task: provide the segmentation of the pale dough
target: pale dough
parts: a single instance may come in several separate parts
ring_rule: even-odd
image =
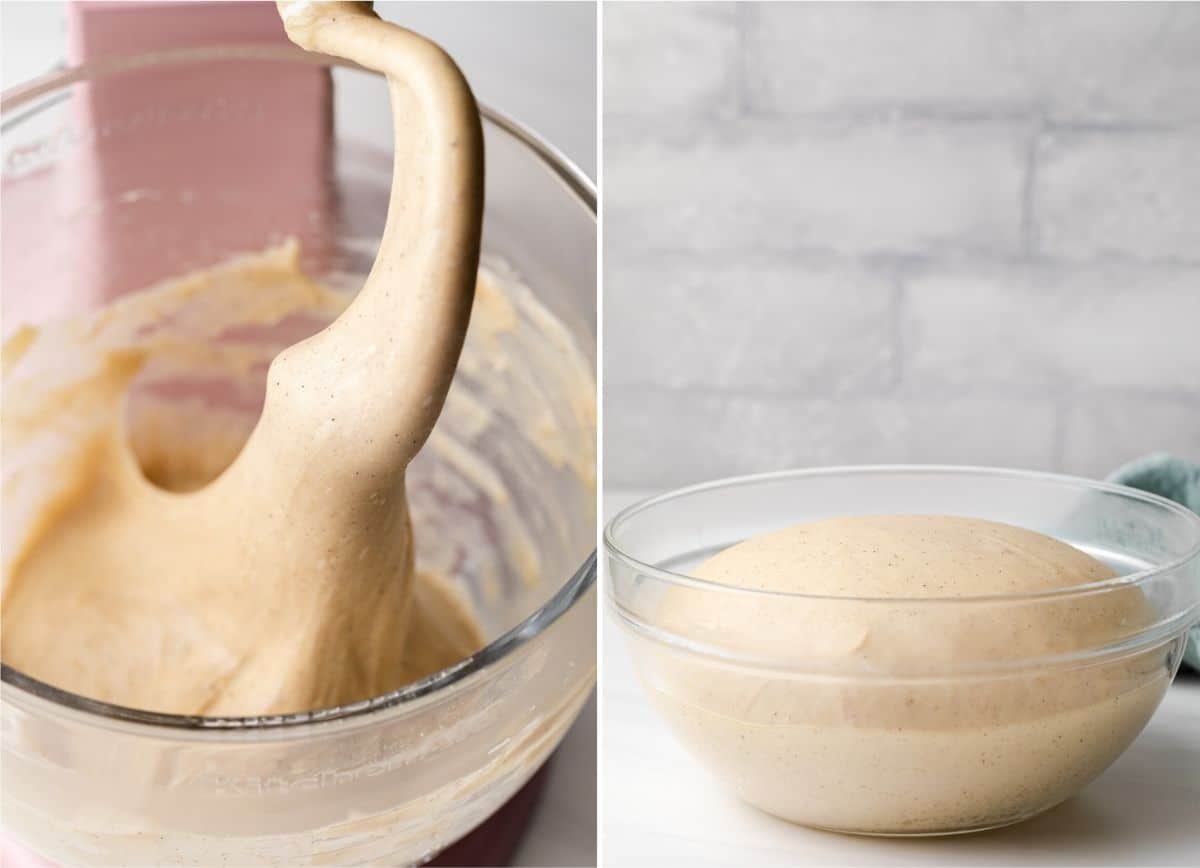
[[[1104,768],[1131,742],[1151,715],[1170,679],[1162,649],[1082,667],[1022,666],[1015,663],[1099,647],[1132,635],[1152,621],[1153,611],[1139,588],[1032,603],[971,603],[964,598],[1041,592],[1111,578],[1110,568],[1065,543],[1010,525],[966,518],[927,516],[845,517],[791,527],[729,547],[690,572],[717,585],[806,596],[744,594],[673,587],[663,595],[657,610],[662,628],[719,649],[726,660],[673,650],[646,639],[642,675],[656,704],[689,748],[750,803],[795,822],[832,829],[889,834],[944,832],[1011,822],[1064,800]],[[987,665],[1014,663],[1007,673],[988,672]]]
[[[307,279],[297,266],[298,249],[292,243],[130,295],[100,313],[17,332],[4,347],[5,528],[2,659],[30,676],[86,696],[144,709],[197,714],[248,714],[316,709],[383,693],[461,660],[482,646],[482,635],[469,606],[452,583],[430,572],[407,578],[403,568],[373,567],[368,553],[361,573],[350,568],[320,590],[320,610],[299,586],[323,580],[319,561],[291,575],[235,569],[228,558],[258,550],[269,559],[284,530],[232,501],[224,507],[248,525],[226,557],[192,523],[203,519],[183,492],[204,488],[234,461],[254,422],[253,387],[262,369],[294,330],[313,331],[343,311],[347,299]],[[136,522],[107,520],[119,499],[130,507],[164,512],[156,539],[146,539]],[[276,665],[250,679],[241,674],[243,661],[269,655]],[[174,569],[182,557],[211,568],[193,577]],[[279,520],[304,525],[309,518],[284,505]],[[499,292],[486,286],[482,299]],[[353,632],[375,624],[376,632]]]
[[[394,122],[395,166],[387,224],[373,270],[356,299],[318,332],[281,350],[270,363],[261,418],[235,457],[218,431],[187,458],[155,434],[153,423],[132,435],[160,486],[143,474],[125,432],[124,397],[134,377],[159,365],[237,364],[239,336],[215,325],[286,327],[285,316],[328,312],[328,296],[277,256],[244,261],[121,301],[103,312],[42,330],[23,330],[5,344],[4,446],[22,453],[10,474],[6,453],[3,651],[5,661],[35,677],[81,694],[139,708],[187,714],[260,715],[326,708],[383,694],[478,647],[471,621],[451,611],[435,582],[417,580],[404,472],[433,429],[453,377],[471,313],[479,255],[483,192],[481,120],[471,92],[451,58],[426,39],[377,19],[367,3],[280,3],[287,34],[302,47],[348,58],[387,75]],[[192,333],[170,334],[170,317],[191,304]]]

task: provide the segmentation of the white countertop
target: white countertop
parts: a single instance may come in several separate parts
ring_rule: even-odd
[[[1172,687],[1159,710],[1133,746],[1105,773],[1079,795],[1038,818],[1005,829],[957,837],[901,839],[851,837],[805,829],[768,816],[729,796],[677,743],[647,703],[637,683],[618,627],[605,617],[602,669],[602,861],[608,866],[830,865],[1085,865],[1194,866],[1200,863],[1200,677],[1180,677]],[[621,491],[605,497],[605,516],[641,497]]]

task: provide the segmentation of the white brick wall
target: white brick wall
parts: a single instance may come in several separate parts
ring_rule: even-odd
[[[1039,110],[1058,122],[1170,123],[1200,120],[1200,58],[1195,35],[1200,23],[1200,6],[1194,3],[1048,3],[1032,9],[1029,3],[772,3],[747,6],[747,88],[752,108],[767,114],[920,112],[943,117],[1023,114]]]
[[[1176,391],[1200,400],[1200,269],[1121,264],[1072,267],[1037,265],[994,267],[959,265],[916,273],[905,280],[906,298],[903,315],[906,328],[909,385],[922,391],[950,386],[1017,390],[1028,393],[1099,388],[1127,388],[1153,394]],[[1200,411],[1195,425],[1200,430]]]
[[[985,463],[1101,475],[1136,455],[1163,448],[1200,459],[1200,4],[825,4],[621,3],[605,7],[605,461],[609,486],[654,487],[736,473],[805,465],[889,461]]]
[[[870,252],[968,251],[1010,256],[1022,248],[1022,188],[1028,135],[1010,124],[934,125],[925,123],[809,124],[755,119],[716,121],[688,126],[657,125],[626,141],[623,123],[615,118],[606,125],[605,225],[616,251],[655,250],[724,250],[734,257],[741,250],[823,248],[845,253]]]
[[[664,3],[635,3],[615,12],[621,19],[620,26],[610,30],[604,41],[604,63],[617,73],[606,84],[604,95],[604,115],[613,117],[681,115],[686,116],[731,116],[738,108],[740,80],[741,34],[736,9],[728,4],[690,4],[676,9]]]
[[[722,390],[702,391],[636,387],[606,389],[604,434],[607,461],[620,462],[619,467],[606,467],[606,486],[648,487],[777,468],[850,463],[974,463],[1014,467],[1046,466],[1053,462],[1055,409],[1049,400],[960,396],[946,399],[915,399],[903,397],[865,397],[858,400],[808,398],[801,395],[741,394]],[[997,418],[1022,420],[998,428]]]
[[[1104,257],[1200,263],[1200,125],[1189,130],[1140,132],[1049,132],[1038,141],[1033,209],[1035,248],[1048,257],[1083,261]]]
[[[779,259],[708,257],[708,262],[688,255],[660,257],[627,264],[617,256],[607,268],[609,290],[604,302],[607,321],[619,324],[622,333],[613,338],[605,369],[607,385],[834,396],[845,393],[884,392],[895,378],[892,342],[877,340],[894,322],[896,292],[883,275],[839,261],[822,264]]]

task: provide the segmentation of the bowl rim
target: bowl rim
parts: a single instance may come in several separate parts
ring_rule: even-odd
[[[339,720],[365,723],[413,708],[413,703],[456,685],[503,660],[554,624],[596,585],[598,553],[594,548],[572,575],[541,607],[471,656],[440,671],[388,693],[362,701],[323,709],[278,715],[212,717],[154,712],[101,701],[60,689],[0,662],[0,681],[7,687],[85,716],[90,722],[130,724],[139,727],[196,732],[227,731],[259,732],[284,737],[299,736]],[[106,58],[85,64],[61,67],[0,92],[0,131],[4,131],[60,101],[58,96],[33,106],[34,100],[75,83],[158,65],[237,60],[284,61],[353,69],[373,76],[381,74],[339,58],[307,52],[294,46],[247,43],[205,45]],[[594,182],[556,147],[531,128],[495,108],[479,102],[481,117],[525,147],[596,220],[597,196]],[[23,107],[28,110],[15,118],[10,114]]]
[[[682,487],[643,499],[620,510],[604,527],[603,544],[606,554],[640,576],[654,578],[669,585],[745,599],[787,599],[909,606],[990,604],[1067,598],[1103,593],[1116,587],[1137,586],[1158,575],[1176,570],[1200,558],[1200,517],[1184,506],[1161,496],[1127,486],[1063,474],[1007,468],[963,465],[881,464],[877,465],[847,465],[793,469],[727,477]],[[1162,565],[1128,574],[1068,587],[1013,594],[991,594],[954,597],[882,597],[818,594],[739,587],[706,580],[646,563],[625,549],[618,541],[622,526],[646,510],[683,497],[717,489],[757,485],[781,480],[836,476],[858,476],[882,474],[926,474],[931,473],[965,476],[982,476],[1051,483],[1111,494],[1152,504],[1183,518],[1192,527],[1194,542],[1186,552]]]

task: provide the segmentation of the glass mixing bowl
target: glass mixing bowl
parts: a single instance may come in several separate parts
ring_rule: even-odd
[[[408,473],[420,565],[448,568],[475,604],[488,644],[469,659],[392,693],[346,707],[271,718],[197,718],[150,713],[94,702],[3,668],[2,818],[5,832],[64,864],[398,864],[424,861],[481,823],[511,796],[550,755],[585,702],[595,678],[594,388],[573,401],[575,411],[549,420],[554,449],[531,443],[517,414],[549,390],[595,378],[595,193],[586,177],[539,137],[494,110],[484,109],[487,174],[484,259],[520,296],[515,327],[549,330],[561,343],[527,358],[495,334],[480,336],[479,357],[507,349],[512,363],[461,368],[436,436],[450,448],[425,450]],[[296,237],[306,272],[337,288],[357,289],[370,266],[384,221],[391,175],[391,128],[385,84],[375,75],[288,47],[240,46],[180,50],[99,62],[50,74],[3,95],[3,330],[77,313],[154,282]],[[470,448],[488,472],[447,459]],[[487,411],[455,415],[455,403]]]
[[[629,507],[609,522],[605,537],[609,609],[626,634],[636,671],[654,706],[687,749],[723,783],[747,802],[789,821],[835,831],[887,835],[946,834],[1006,825],[1034,815],[1068,798],[1107,768],[1137,736],[1158,705],[1181,661],[1187,628],[1200,618],[1200,518],[1177,504],[1130,488],[1041,473],[954,467],[863,467],[790,472],[725,480],[672,492]],[[840,516],[891,514],[952,515],[1006,522],[1063,540],[1113,567],[1116,579],[1034,594],[912,599],[815,596],[737,588],[689,577],[688,569],[741,540],[792,525]]]

